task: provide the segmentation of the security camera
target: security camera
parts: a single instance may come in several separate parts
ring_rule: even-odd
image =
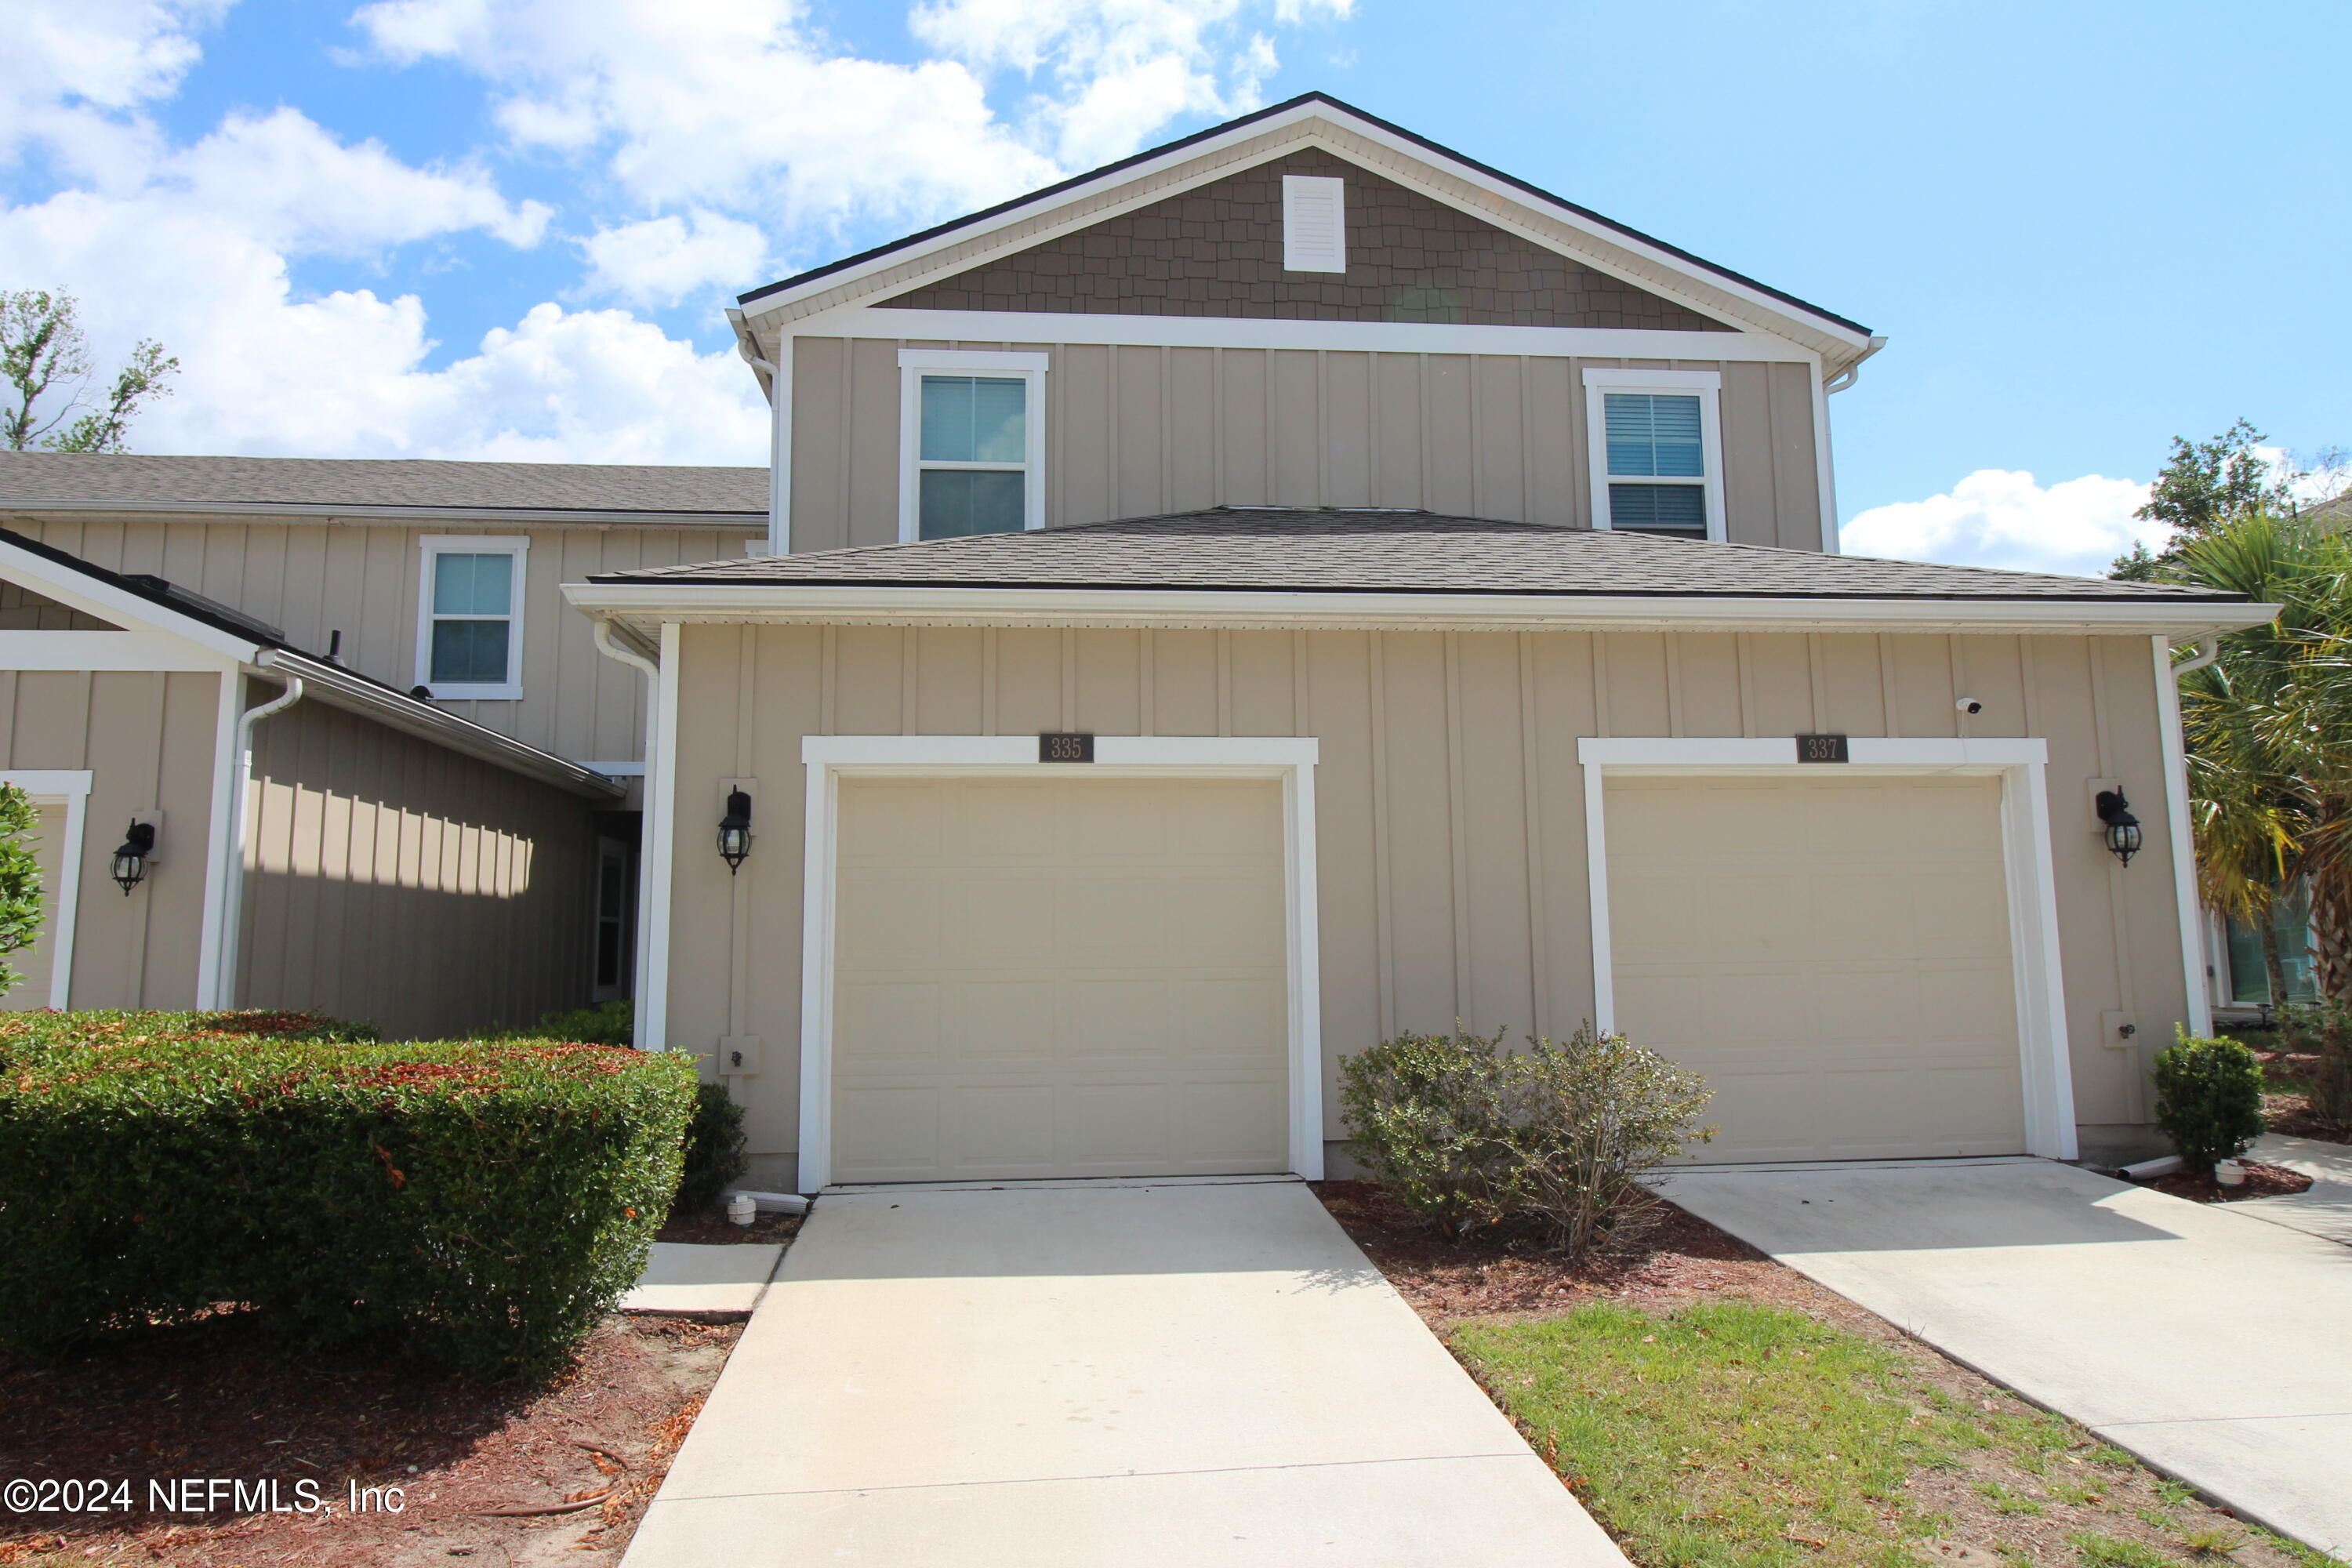
[[[1980,700],[1968,697],[1960,697],[1955,703],[1956,710],[1962,714],[1972,715],[1980,713],[1984,707]]]

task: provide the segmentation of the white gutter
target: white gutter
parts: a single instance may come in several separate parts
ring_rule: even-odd
[[[236,730],[236,761],[232,776],[232,799],[228,820],[230,838],[226,847],[226,880],[224,891],[218,952],[219,968],[213,992],[216,1008],[235,1007],[241,930],[241,912],[246,875],[245,850],[249,824],[254,730],[259,721],[291,708],[302,699],[305,689],[303,679],[283,672],[285,689],[278,698],[240,714]]]
[[[1857,381],[1860,364],[1884,348],[1887,340],[1884,335],[1873,335],[1859,356],[1845,363],[1840,371],[1816,382],[1813,399],[1815,449],[1824,552],[1831,554],[1842,554],[1841,522],[1836,498],[1829,396],[1852,386]]]
[[[491,527],[520,523],[553,528],[748,529],[760,527],[757,512],[634,511],[596,509],[572,510],[551,509],[177,500],[152,501],[100,499],[0,496],[0,516],[61,514],[143,516],[162,514],[252,516],[314,520],[322,523],[346,519],[455,522]]]
[[[2213,1028],[2211,1000],[2202,934],[2202,912],[2196,885],[2193,832],[2178,682],[2179,677],[2214,663],[2221,650],[2219,637],[2204,637],[2197,657],[2174,664],[2169,641],[2158,635],[2152,638],[2164,768],[2168,826],[2172,860],[2189,1033],[2200,1037],[2210,1037]]]
[[[1255,629],[1681,630],[2152,635],[2186,638],[2265,624],[2279,606],[2230,602],[2163,600],[2079,601],[1427,594],[1066,588],[922,587],[674,580],[562,584],[567,600],[592,616],[647,623],[963,625]]]
[[[648,829],[658,821],[667,771],[657,763],[656,751],[661,736],[661,699],[664,684],[661,666],[613,638],[611,620],[598,617],[592,623],[592,637],[598,652],[641,672],[648,677],[643,821]],[[637,931],[632,992],[636,1003],[634,1011],[633,1044],[640,1050],[661,1048],[667,1029],[655,1026],[651,981],[656,879],[651,839],[641,832]]]

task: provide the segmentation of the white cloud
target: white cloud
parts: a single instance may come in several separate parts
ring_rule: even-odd
[[[11,0],[7,14],[5,66],[0,68],[0,158],[13,154],[26,139],[66,132],[68,121],[99,111],[121,111],[169,96],[201,54],[193,34],[217,22],[230,0]]]
[[[674,215],[602,229],[581,244],[592,266],[584,291],[651,307],[667,307],[714,285],[740,290],[761,283],[768,242],[758,226],[698,208],[683,218]]]
[[[2148,485],[2091,474],[2042,488],[2030,472],[1986,468],[1971,473],[1947,492],[1921,500],[1874,507],[1848,521],[1840,530],[1841,549],[1850,554],[2087,575],[2103,575],[2113,560],[2138,541],[2160,549],[2169,531],[2132,516],[2148,500]]]

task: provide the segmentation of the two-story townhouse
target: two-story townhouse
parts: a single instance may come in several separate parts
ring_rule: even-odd
[[[1827,402],[1881,342],[1861,326],[1315,94],[741,297],[735,327],[774,412],[768,555],[585,575],[566,595],[654,674],[637,991],[642,1045],[703,1053],[745,1102],[760,1174],[779,1184],[1324,1171],[1338,1057],[1403,1030],[1619,1028],[1707,1074],[1722,1161],[2036,1153],[2120,1145],[2149,1119],[2147,1058],[2179,1025],[2204,1028],[2172,647],[2266,618],[2271,608],[2177,588],[1853,559],[1836,553]]]
[[[457,1032],[626,993],[631,968],[645,679],[597,647],[593,626],[563,605],[559,584],[591,572],[735,555],[765,532],[765,469],[0,453],[0,779],[26,785],[40,808],[52,915],[5,1005],[307,1006],[374,1020],[401,1034]],[[159,829],[138,881],[121,897],[97,897],[133,816]]]

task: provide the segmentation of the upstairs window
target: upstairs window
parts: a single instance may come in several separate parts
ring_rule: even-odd
[[[423,540],[416,680],[436,700],[520,700],[526,539],[446,535]]]
[[[1588,370],[1584,372],[1593,475],[1593,527],[1697,539],[1724,538],[1717,405],[1719,378],[1715,373]]]
[[[939,351],[903,351],[899,357],[902,379],[901,540],[931,540],[1031,530],[1044,524],[1042,390],[1045,354]]]

